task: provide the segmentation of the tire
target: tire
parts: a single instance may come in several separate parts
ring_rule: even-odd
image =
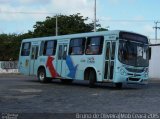
[[[90,69],[88,78],[89,82],[89,86],[90,88],[94,88],[95,87],[96,79],[96,74],[94,70],[91,70]]]
[[[71,79],[61,79],[61,82],[64,84],[70,84],[74,81]]]
[[[40,68],[38,71],[38,75],[36,76],[38,76],[38,80],[42,83],[47,83],[52,81],[46,77],[46,72],[44,68]]]
[[[122,89],[122,83],[115,83],[116,90],[117,89]]]

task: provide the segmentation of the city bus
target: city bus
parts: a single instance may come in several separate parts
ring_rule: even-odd
[[[112,82],[117,88],[121,88],[123,83],[128,84],[128,83],[139,84],[147,84],[149,77],[148,73],[149,69],[149,60],[151,55],[151,51],[149,47],[149,41],[147,37],[143,35],[136,33],[126,31],[118,30],[114,30],[112,31],[93,32],[87,33],[73,34],[69,35],[55,36],[35,38],[31,38],[22,40],[20,51],[18,67],[19,67],[19,72],[25,75],[33,75],[37,76],[38,80],[44,83],[49,82],[53,79],[59,79],[65,83],[70,83],[75,80],[88,80],[89,84],[89,87],[94,87],[95,83],[102,82]]]

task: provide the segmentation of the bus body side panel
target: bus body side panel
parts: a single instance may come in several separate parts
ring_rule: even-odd
[[[46,73],[46,77],[51,77],[50,73],[48,69],[49,68],[45,66],[47,66],[47,62],[48,56],[39,56],[38,61],[37,71],[38,73],[38,69],[41,67],[45,68]],[[48,66],[49,66],[49,65],[48,64]]]
[[[38,68],[42,67],[45,68],[46,73],[46,77],[51,78],[56,78],[60,77],[60,75],[57,70],[56,68],[57,62],[55,59],[56,59],[56,56],[40,56],[38,60],[38,64],[37,69],[38,72]]]
[[[102,52],[102,55],[92,55],[94,56],[90,55],[92,56],[87,56],[86,61],[87,59],[86,64],[87,67],[85,68],[92,67],[95,69],[95,70],[97,78],[97,81],[100,82],[103,80],[103,57],[104,57]]]
[[[29,54],[28,53],[26,54],[22,52],[24,52],[23,49],[24,46],[23,46],[25,42],[22,42],[20,50],[19,57],[18,66],[19,72],[25,75],[30,75],[29,71],[30,67],[29,68],[30,60],[30,51]],[[30,44],[32,43],[30,42],[26,42]],[[30,48],[28,49],[30,50]]]
[[[67,56],[70,57],[71,63],[72,64],[67,64],[68,67],[66,69],[67,74],[66,77],[69,78],[79,80],[84,80],[84,75],[85,69],[89,68],[93,68],[95,70],[97,78],[97,81],[102,81],[102,73],[103,69],[102,71],[103,63],[103,56],[101,55],[79,55],[75,56]],[[74,68],[71,68],[72,67]]]
[[[19,60],[18,66],[19,68],[19,72],[25,75],[30,75],[29,72],[30,56],[25,56],[21,57],[20,55]]]

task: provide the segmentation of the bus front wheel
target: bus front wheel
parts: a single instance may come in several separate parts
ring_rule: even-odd
[[[44,68],[40,68],[38,71],[38,80],[42,83],[46,83],[52,81],[50,80],[46,77],[46,72]]]
[[[90,88],[94,88],[95,87],[96,79],[96,74],[94,70],[90,70],[89,73],[89,78],[88,76],[89,82],[89,86]]]

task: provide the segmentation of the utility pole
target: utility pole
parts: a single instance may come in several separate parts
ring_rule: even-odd
[[[58,36],[58,15],[56,15],[56,30],[55,28],[56,32],[56,36]]]
[[[96,32],[96,0],[95,0],[94,9],[94,32]]]
[[[160,22],[158,21],[153,22],[155,23],[155,27],[153,27],[155,30],[155,40],[157,40],[157,29],[160,29],[160,27],[157,26],[158,22],[159,24]]]

